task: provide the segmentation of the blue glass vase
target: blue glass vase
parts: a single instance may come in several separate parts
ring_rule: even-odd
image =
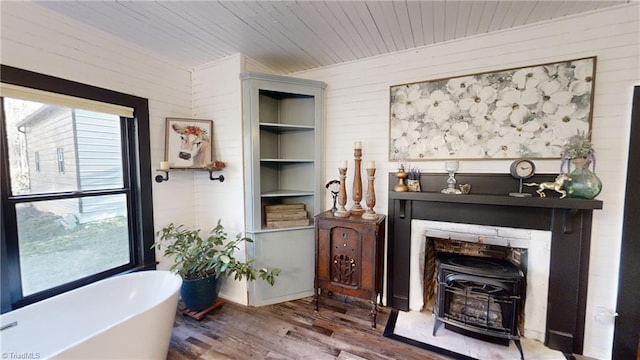
[[[602,191],[602,183],[595,173],[589,169],[590,162],[585,159],[573,159],[572,164],[576,167],[570,174],[570,178],[565,187],[568,196],[572,198],[593,199]]]

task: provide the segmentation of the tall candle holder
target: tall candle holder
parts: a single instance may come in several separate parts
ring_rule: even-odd
[[[360,147],[360,142],[356,142],[354,152],[354,156],[355,168],[353,186],[353,195],[352,195],[354,203],[351,208],[350,213],[354,216],[358,216],[362,215],[365,211],[360,204],[360,202],[362,199],[362,183],[360,167],[361,167],[361,161],[362,151]]]
[[[346,174],[348,168],[344,167],[339,168],[340,180],[340,187],[338,195],[338,200],[339,208],[332,214],[336,217],[349,217],[350,213],[345,207],[347,200],[346,185],[345,187],[346,179]]]
[[[374,183],[376,168],[367,168],[368,181],[368,185],[366,197],[366,204],[368,208],[364,214],[362,214],[362,218],[368,220],[377,220],[378,216],[373,209],[376,203],[376,200],[374,188]]]
[[[456,188],[456,184],[455,173],[458,169],[458,161],[447,161],[445,164],[445,168],[449,175],[447,181],[447,188],[441,190],[441,193],[448,194],[461,194],[462,192]]]

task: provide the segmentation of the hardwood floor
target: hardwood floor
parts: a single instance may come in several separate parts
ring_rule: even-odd
[[[374,330],[370,325],[368,302],[335,294],[334,296],[320,296],[320,309],[317,313],[313,309],[312,298],[309,298],[256,308],[227,303],[212,312],[199,321],[177,313],[168,356],[168,360],[201,359],[349,359],[403,359],[440,360],[448,358],[382,336],[389,314],[390,308],[379,307],[377,326]]]

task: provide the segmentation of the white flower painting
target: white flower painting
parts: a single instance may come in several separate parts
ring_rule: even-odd
[[[390,160],[476,159],[559,158],[565,141],[578,132],[588,133],[590,129],[596,57],[585,58],[447,79],[443,79],[391,86],[390,91]]]

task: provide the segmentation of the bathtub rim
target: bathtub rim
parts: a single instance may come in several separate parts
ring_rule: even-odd
[[[96,286],[102,283],[117,281],[124,277],[142,277],[147,276],[151,273],[155,273],[153,276],[161,276],[156,274],[161,273],[166,276],[179,279],[176,289],[172,290],[167,297],[163,297],[160,301],[156,302],[149,306],[139,311],[122,318],[118,321],[110,324],[110,325],[100,329],[100,331],[89,335],[71,344],[64,349],[55,352],[50,355],[49,358],[53,358],[64,352],[85,342],[97,335],[104,333],[123,323],[132,319],[151,309],[156,307],[167,301],[170,301],[172,297],[180,295],[178,294],[182,284],[182,279],[179,275],[167,270],[143,270],[124,274],[116,275],[85,286],[85,287]]]
[[[0,315],[0,319],[7,317],[16,312],[28,312],[29,308],[37,306],[46,306],[46,302],[52,302],[72,293],[81,290],[86,291],[94,287],[117,281],[123,281],[123,278],[131,277],[138,278],[147,276],[162,277],[166,277],[170,279],[168,284],[174,286],[166,290],[166,296],[155,298],[153,302],[143,308],[119,318],[95,331],[77,340],[64,345],[63,349],[55,349],[47,354],[42,354],[42,358],[47,359],[54,358],[60,354],[87,341],[92,338],[108,331],[121,324],[126,322],[167,302],[175,299],[176,303],[179,298],[179,293],[182,283],[182,278],[177,274],[167,270],[141,270],[112,276],[60,294],[26,306],[16,309]],[[14,320],[7,320],[8,324]],[[5,325],[3,320],[2,325]]]

